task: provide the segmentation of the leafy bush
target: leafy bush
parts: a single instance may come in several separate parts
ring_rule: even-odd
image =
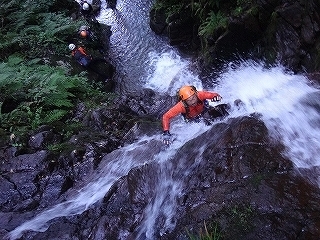
[[[216,29],[221,28],[226,28],[227,26],[227,19],[224,15],[224,14],[219,11],[220,12],[214,13],[216,12],[210,12],[208,17],[207,17],[206,21],[201,24],[199,28],[199,35],[205,37],[207,37],[213,34]]]
[[[9,110],[0,112],[0,132],[1,140],[8,139],[8,135],[25,140],[29,131],[34,130],[44,124],[52,126],[62,134],[69,136],[82,126],[71,118],[77,103],[82,102],[89,107],[95,107],[105,100],[110,99],[110,95],[104,93],[88,82],[85,73],[81,76],[71,76],[66,74],[69,70],[62,67],[54,67],[46,64],[51,59],[66,60],[66,53],[68,53],[67,45],[79,27],[86,24],[85,19],[72,20],[68,14],[78,8],[74,0],[65,0],[62,6],[57,0],[51,1],[44,0],[30,1],[17,0],[4,2],[0,9],[1,28],[0,35],[0,77],[0,101],[1,111],[7,105]],[[6,140],[0,142],[5,145]]]
[[[74,21],[63,13],[50,12],[49,9],[53,3],[51,2],[41,0],[39,1],[25,1],[20,0],[11,2],[1,5],[0,16],[2,23],[0,35],[0,58],[3,60],[10,55],[17,52],[31,58],[48,56],[50,54],[64,54],[66,50],[66,44],[69,38],[79,26],[84,24],[83,20]]]
[[[14,97],[19,101],[18,105],[13,111],[0,114],[1,127],[13,133],[17,129],[26,131],[34,129],[43,124],[54,124],[54,122],[67,118],[74,108],[75,104],[79,101],[87,101],[87,99],[101,97],[101,100],[105,98],[104,94],[90,85],[85,77],[71,76],[67,76],[64,69],[60,67],[53,67],[46,65],[40,65],[36,61],[27,63],[24,59],[18,56],[11,56],[6,63],[0,63],[0,90],[2,93],[0,101],[3,101],[7,98]]]

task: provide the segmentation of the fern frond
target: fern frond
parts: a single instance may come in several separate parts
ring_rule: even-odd
[[[58,108],[63,107],[72,108],[74,105],[69,97],[69,96],[73,96],[73,95],[67,92],[62,92],[64,93],[54,93],[48,94],[48,95],[43,97],[42,102],[43,105],[47,107],[56,107]]]
[[[10,56],[9,57],[7,63],[8,66],[16,66],[22,63],[24,60],[23,58],[17,55],[12,55]]]
[[[46,112],[46,116],[44,116],[43,121],[43,123],[51,123],[62,119],[68,112],[69,111],[64,110],[60,110],[56,109],[51,111],[47,113]]]

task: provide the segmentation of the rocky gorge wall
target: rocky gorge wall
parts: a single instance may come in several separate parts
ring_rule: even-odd
[[[319,235],[319,188],[300,176],[290,161],[281,156],[282,144],[270,141],[266,125],[257,117],[249,116],[232,119],[225,123],[218,124],[208,132],[189,142],[174,155],[170,162],[173,166],[172,178],[176,180],[182,179],[184,184],[183,194],[176,199],[178,211],[175,217],[175,227],[169,231],[163,231],[163,217],[156,218],[155,235],[157,239],[190,239],[188,232],[198,236],[206,224],[211,232],[216,225],[224,239],[317,239]],[[1,174],[0,189],[2,193],[0,200],[1,218],[0,237],[5,237],[7,233],[45,209],[57,203],[65,201],[70,191],[89,175],[94,175],[117,154],[122,144],[134,141],[136,136],[158,134],[155,130],[160,127],[154,114],[163,111],[160,97],[151,92],[142,91],[137,98],[124,96],[116,101],[116,105],[87,110],[80,103],[74,114],[87,128],[72,136],[69,141],[73,148],[59,155],[54,154],[45,147],[49,144],[59,142],[61,136],[46,125],[40,128],[29,137],[27,152],[18,151],[18,147],[10,145],[1,148]],[[144,218],[144,209],[151,199],[155,198],[153,191],[159,183],[156,177],[161,169],[157,163],[153,162],[130,169],[128,174],[118,179],[101,200],[80,214],[60,217],[51,220],[49,228],[43,232],[28,230],[18,239],[139,239],[139,231]],[[230,23],[228,31],[218,34],[208,42],[213,61],[218,56],[227,57],[226,51],[231,52],[240,49],[237,39],[248,37],[250,44],[241,50],[253,49],[264,42],[264,53],[276,49],[280,50],[278,44],[284,47],[277,57],[284,62],[284,56],[292,56],[299,59],[296,50],[286,51],[285,36],[280,33],[293,33],[283,25],[271,39],[263,41],[262,33],[268,30],[268,26],[253,28],[260,21],[250,16],[244,16]],[[186,48],[199,49],[200,40],[194,35],[186,36],[185,31],[194,34],[193,27],[182,25],[177,20],[171,27],[169,37],[172,44]],[[137,156],[147,158],[160,150],[161,142],[156,139],[149,142],[145,150],[136,152]],[[287,9],[293,4],[276,1],[259,1],[265,8],[270,7],[267,16],[271,17],[272,9],[282,10]],[[201,145],[205,145],[201,161],[195,162]],[[185,174],[184,169],[179,169],[179,164],[191,169],[193,174]],[[316,29],[311,31],[316,41],[319,33]],[[297,71],[304,66],[300,60]],[[273,39],[275,45],[266,45]],[[118,133],[122,131],[128,132],[126,136]],[[190,39],[194,40],[190,46]]]
[[[320,70],[320,2],[315,0],[302,1],[264,0],[259,0],[255,1],[237,1],[243,3],[239,5],[235,4],[231,1],[220,1],[217,8],[212,2],[202,5],[199,11],[224,14],[225,18],[225,24],[212,23],[210,34],[203,35],[199,34],[199,26],[209,19],[199,19],[191,2],[182,4],[173,14],[168,5],[160,5],[162,1],[158,1],[159,6],[152,9],[150,16],[150,27],[158,34],[167,35],[169,43],[183,50],[192,50],[198,52],[199,59],[202,59],[202,63],[215,65],[230,59],[234,59],[240,56],[244,58],[262,59],[270,63],[279,63],[294,72],[312,73]]]

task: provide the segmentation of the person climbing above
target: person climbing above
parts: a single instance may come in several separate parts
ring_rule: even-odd
[[[88,1],[83,1],[81,9],[81,13],[85,16],[88,16],[92,14],[93,13],[93,9],[92,5],[87,2]]]
[[[81,7],[80,11],[83,16],[88,23],[92,24],[99,24],[99,23],[96,19],[96,17],[100,11],[100,6],[98,5],[93,5],[87,2],[88,1],[84,1],[81,3]]]
[[[86,46],[86,47],[91,49],[98,50],[101,54],[105,54],[104,47],[102,43],[102,40],[97,36],[99,35],[95,35],[89,26],[84,25],[80,27],[77,33],[79,40],[81,44]]]
[[[100,4],[93,4],[88,2],[88,1],[85,0],[80,2],[80,11],[83,16],[88,23],[92,23],[96,24],[100,23],[96,20],[96,16],[100,13],[101,8]]]
[[[70,45],[69,43],[69,49],[71,50],[71,54],[76,60],[79,64],[85,67],[86,67],[91,63],[92,59],[92,57],[86,53],[85,49],[81,46],[77,48],[75,45],[76,44],[71,43]]]
[[[82,29],[84,30],[80,30],[79,33],[80,37],[86,39],[90,39],[90,32],[88,30]]]
[[[165,113],[162,118],[163,134],[163,141],[166,145],[170,145],[170,137],[171,135],[169,130],[170,126],[170,120],[176,116],[182,114],[186,121],[195,121],[197,122],[203,119],[208,123],[209,119],[213,119],[218,117],[222,117],[228,115],[227,109],[229,108],[229,104],[221,104],[215,107],[210,106],[207,98],[214,102],[221,101],[222,97],[218,93],[205,91],[199,91],[193,86],[185,86],[180,88],[177,94],[179,102],[176,104]]]
[[[93,34],[89,26],[84,25],[80,27],[78,31],[79,36],[80,38],[92,41],[93,39]]]

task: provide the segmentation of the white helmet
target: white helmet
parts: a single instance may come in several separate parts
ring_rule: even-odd
[[[85,11],[88,10],[89,10],[89,4],[88,3],[84,3],[82,7],[84,11],[85,9]]]
[[[75,44],[69,44],[69,48],[71,51],[75,49],[76,48]]]

